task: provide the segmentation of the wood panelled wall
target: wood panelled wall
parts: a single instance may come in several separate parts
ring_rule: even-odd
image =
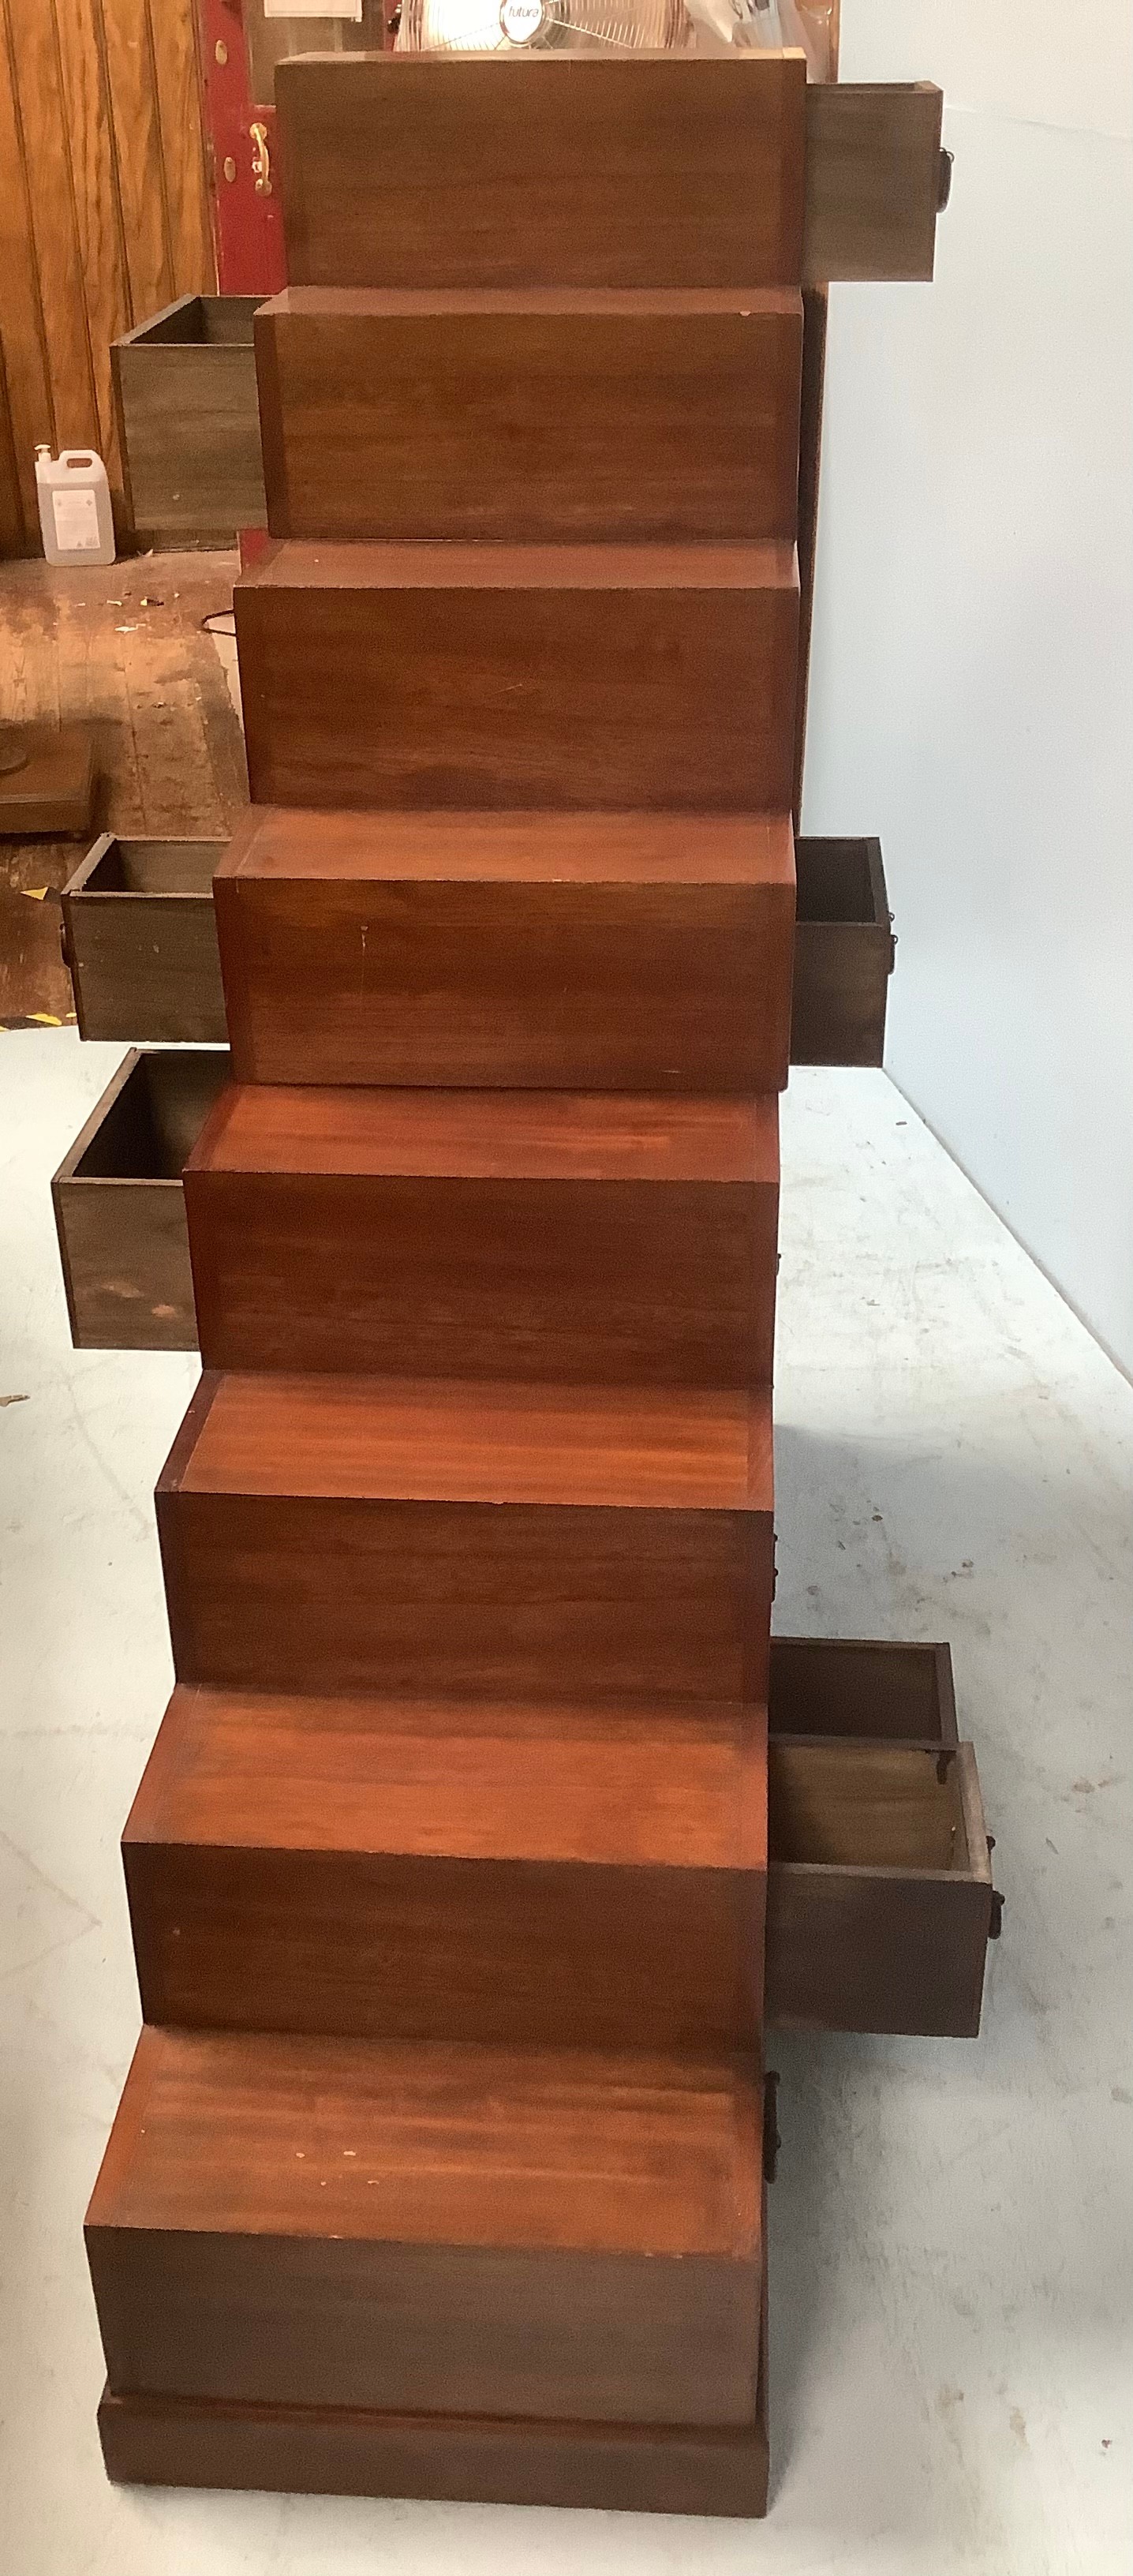
[[[212,287],[215,277],[201,112],[194,0],[0,0],[0,548],[10,553],[40,550],[33,463],[35,445],[95,446],[107,462],[120,524],[125,527],[109,355],[110,340],[181,294]]]

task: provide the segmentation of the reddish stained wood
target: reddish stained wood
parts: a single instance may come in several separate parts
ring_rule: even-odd
[[[763,1709],[639,1710],[296,1699],[180,1689],[173,1696],[123,1844],[144,2014],[152,2022],[430,2039],[641,2048],[747,2047],[760,2022],[767,1744]]]
[[[751,1385],[770,1379],[774,1316],[778,1182],[776,1103],[513,1092],[282,1090],[256,1085],[232,1088],[218,1104],[189,1160],[184,1183],[202,1355],[207,1368],[449,1373],[456,1352],[465,1376]]]
[[[287,2403],[367,2405],[605,2420],[742,2426],[754,2419],[762,2268],[760,2126],[750,2066],[716,2057],[685,2060],[444,2046],[382,2046],[314,2038],[144,2031],[88,2213],[87,2240],[112,2388]]]
[[[773,1092],[786,1081],[795,898],[793,846],[787,817],[476,812],[360,814],[250,808],[215,879],[216,915],[236,1073],[254,1081],[564,1087],[666,1091]]]
[[[158,1490],[353,1499],[445,1499],[475,1503],[518,1502],[631,1508],[728,1510],[765,1506],[771,1491],[770,1398],[728,1390],[659,1391],[481,1382],[468,1385],[384,1378],[231,1374],[203,1378]]]
[[[176,1664],[181,1679],[294,1688],[553,1696],[582,1693],[765,1699],[772,1572],[770,1417],[766,1395],[451,1384],[205,1376],[172,1451],[156,1497]]]
[[[768,543],[677,546],[278,545],[236,587],[235,602],[252,801],[349,807],[642,808],[787,812],[791,801],[799,593],[793,545]]]
[[[457,291],[437,295],[293,288],[259,310],[255,328],[269,524],[275,536],[314,539],[752,539],[794,536],[799,465],[800,299],[794,292]]]
[[[464,285],[734,286],[797,285],[801,276],[806,75],[805,56],[750,52],[726,60],[636,57],[420,58],[398,55],[294,61],[279,65],[277,95],[289,278],[292,284],[430,287]]]

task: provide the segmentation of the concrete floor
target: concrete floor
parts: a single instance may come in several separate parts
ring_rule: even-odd
[[[110,2490],[93,2430],[101,2362],[81,2243],[81,2219],[136,2033],[137,2007],[116,1841],[171,1681],[150,1491],[196,1376],[191,1359],[71,1353],[46,1184],[118,1057],[62,1033],[0,1037],[0,1518],[2,1525],[0,1899],[0,2564],[18,2576],[409,2576],[685,2576],[828,2576],[1127,2576],[1133,2499],[1133,2038],[1130,1646],[1133,1629],[1133,1393],[880,1074],[795,1074],[785,1108],[778,1428],[781,1628],[953,1639],[962,1731],[974,1737],[1007,1909],[978,2043],[779,2040],[783,2150],[771,2213],[773,2512],[764,2527],[392,2504]]]

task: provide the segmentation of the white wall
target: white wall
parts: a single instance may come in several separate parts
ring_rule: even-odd
[[[880,832],[899,938],[887,1060],[895,1080],[1109,1350],[1133,1372],[1133,174],[1130,0],[1095,0],[1079,13],[1034,0],[843,0],[843,78],[935,78],[947,94],[945,138],[955,153],[952,205],[940,221],[935,284],[833,289],[804,822],[809,831]]]

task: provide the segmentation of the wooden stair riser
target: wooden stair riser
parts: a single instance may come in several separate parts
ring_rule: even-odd
[[[274,1082],[429,1084],[764,1094],[785,1086],[790,1032],[794,887],[537,885],[256,879],[220,876],[215,902],[235,1071],[241,1079]]]
[[[159,1492],[158,1517],[176,1669],[181,1679],[298,1690],[347,1689],[562,1697],[564,1693],[766,1699],[774,1557],[769,1511],[619,1509]]]
[[[425,288],[455,286],[796,286],[802,274],[807,63],[801,53],[761,57],[757,50],[726,59],[530,59],[373,57],[347,65],[332,59],[279,65],[277,90],[289,280],[295,284]]]
[[[578,2421],[755,2429],[762,2277],[761,2143],[753,2062],[441,2047],[145,2030],[87,2216],[87,2240],[111,2391],[206,2400]]]
[[[304,547],[287,544],[236,586],[236,620],[250,785],[254,803],[374,809],[467,807],[788,812],[792,794],[799,578],[790,548],[617,549],[535,549]]]
[[[763,1878],[753,1871],[583,1865],[132,1844],[126,1846],[126,1871],[143,2013],[148,2022],[427,2040],[456,2038],[552,2047],[676,2049],[749,2047],[762,2019]]]
[[[633,295],[406,297],[295,289],[259,310],[256,337],[269,524],[276,538],[585,541],[794,537],[797,507],[802,308],[798,294],[690,296]]]
[[[204,1140],[184,1179],[201,1353],[207,1368],[381,1371],[421,1376],[450,1374],[456,1352],[465,1377],[531,1377],[568,1383],[600,1379],[648,1384],[756,1385],[769,1382],[772,1361],[778,1193],[773,1181],[532,1178],[520,1173],[475,1179],[457,1172],[363,1173],[335,1170],[329,1120],[325,1170],[255,1171],[245,1151],[237,1168],[223,1168],[224,1138]],[[507,1133],[501,1116],[500,1166],[508,1162]]]
[[[746,2425],[754,2420],[760,2284],[748,2267],[684,2254],[667,2263],[652,2255],[610,2256],[361,2244],[343,2238],[284,2241],[266,2231],[213,2238],[131,2230],[87,2239],[110,2386],[191,2397],[477,2415],[546,2414],[547,2418]]]

